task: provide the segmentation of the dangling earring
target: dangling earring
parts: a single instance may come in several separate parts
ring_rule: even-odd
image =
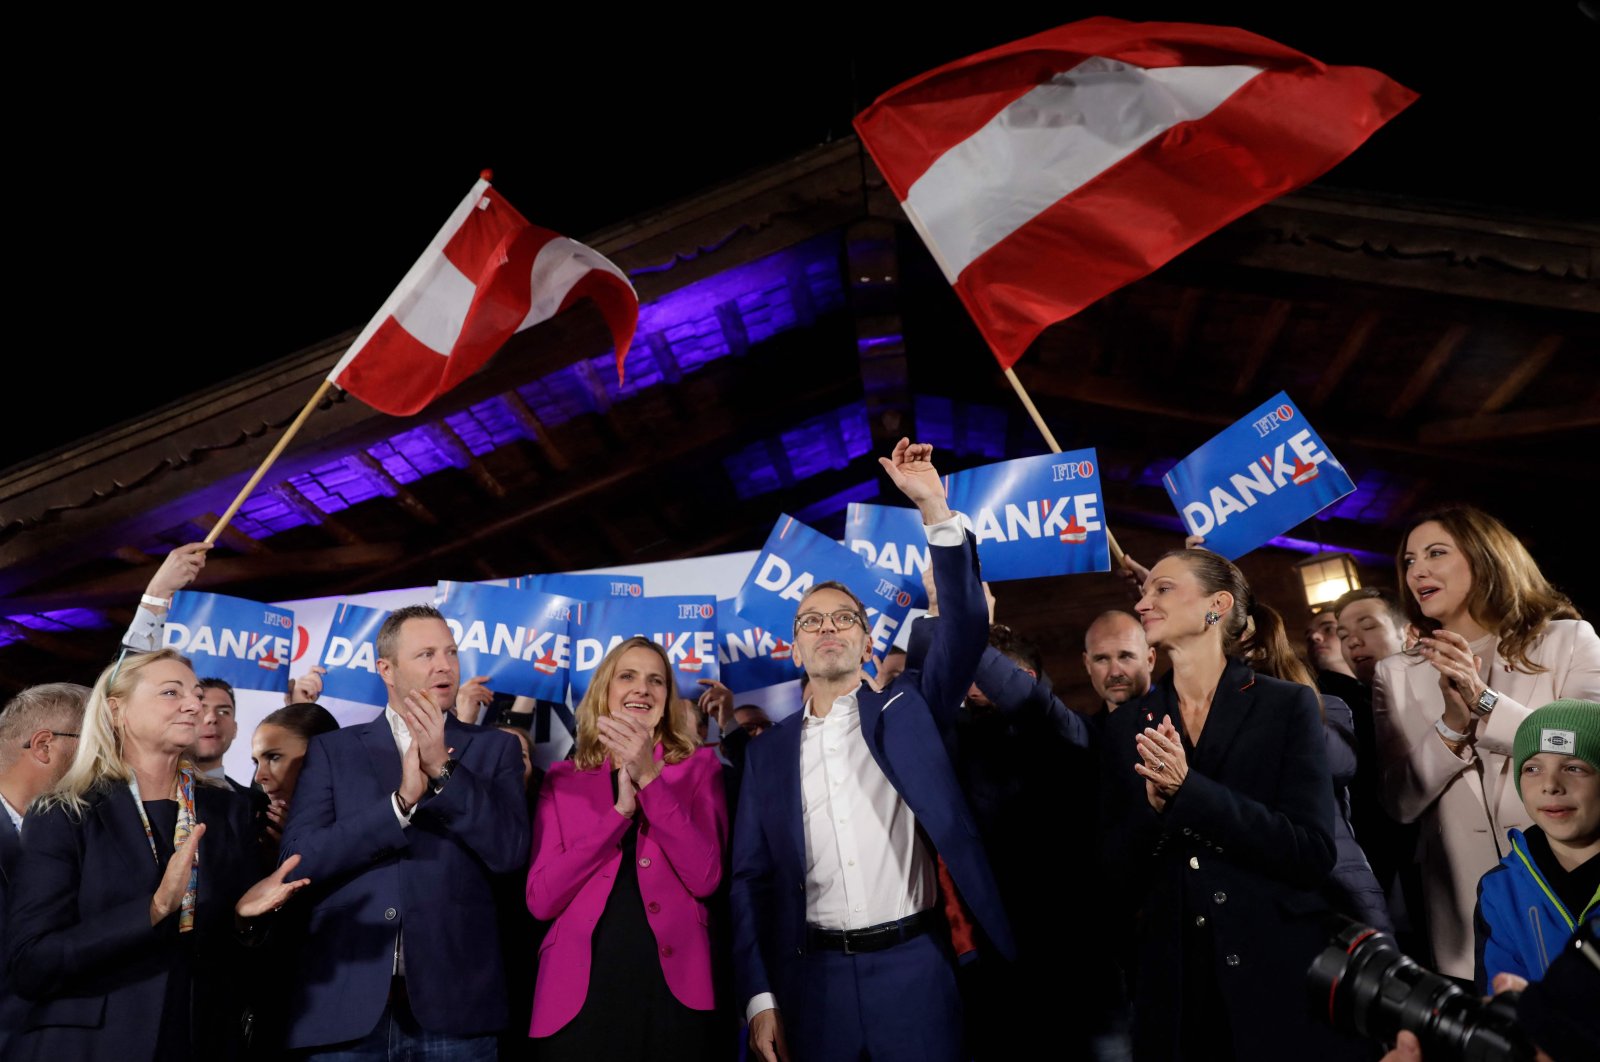
[[[1220,621],[1221,615],[1215,611],[1206,611],[1204,619],[1207,626],[1214,626]]]

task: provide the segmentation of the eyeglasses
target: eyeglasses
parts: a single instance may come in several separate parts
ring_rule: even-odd
[[[808,633],[814,633],[820,630],[825,619],[831,620],[834,629],[838,631],[848,630],[858,625],[866,627],[865,617],[859,613],[848,609],[842,609],[832,613],[808,612],[797,616],[795,624],[797,630]]]
[[[49,732],[52,736],[61,737],[71,737],[78,738],[82,735],[76,732],[63,732],[51,730]],[[29,741],[24,743],[22,748],[27,749],[32,747],[31,737]]]

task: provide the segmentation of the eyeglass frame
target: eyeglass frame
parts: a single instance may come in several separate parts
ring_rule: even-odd
[[[865,613],[855,608],[842,608],[830,612],[810,611],[797,614],[794,621],[794,633],[818,633],[822,628],[822,620],[831,620],[835,631],[844,631],[858,625],[864,630],[870,629]],[[810,617],[817,617],[816,630],[805,630],[803,624]],[[851,617],[847,623],[840,623],[839,618],[842,614]]]
[[[72,737],[81,739],[81,732],[68,732],[56,731],[51,728],[48,732],[54,737]],[[24,749],[29,749],[33,746],[32,737],[20,747]]]

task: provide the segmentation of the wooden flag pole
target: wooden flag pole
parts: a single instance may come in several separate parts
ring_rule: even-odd
[[[1023,404],[1038,429],[1053,452],[1062,453],[1062,449],[1018,377],[1011,367],[1004,370],[1004,374]],[[1107,537],[1111,559],[1115,566],[1122,566],[1124,562],[1124,554],[1114,535],[1107,526]]]
[[[291,440],[297,433],[319,403],[334,385],[331,380],[325,378],[321,385],[292,422],[210,531],[204,540],[207,545],[213,545],[242,505],[251,494]]]

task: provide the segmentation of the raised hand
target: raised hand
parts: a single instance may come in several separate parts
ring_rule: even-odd
[[[310,884],[309,877],[290,882],[286,880],[287,876],[301,860],[298,853],[289,857],[270,875],[254,884],[236,903],[235,912],[240,918],[252,919],[281,907],[300,889]]]
[[[144,592],[151,597],[170,600],[173,594],[189,586],[203,568],[211,545],[204,542],[196,542],[177,547],[169,552]]]
[[[458,720],[465,723],[476,723],[493,699],[493,693],[487,686],[488,676],[476,676],[460,686],[457,692],[455,706],[455,713]]]
[[[720,732],[727,733],[734,727],[734,693],[719,681],[710,679],[698,679],[697,684],[707,687],[701,694],[698,700],[698,708],[707,715],[717,720]]]
[[[317,703],[323,688],[322,676],[327,673],[327,669],[317,664],[308,672],[293,681],[285,698],[285,705],[301,703],[312,704]]]
[[[198,844],[206,829],[205,823],[196,823],[185,841],[168,861],[161,880],[151,900],[149,912],[151,925],[156,925],[179,910],[197,856]]]
[[[939,474],[932,462],[933,447],[929,444],[913,443],[907,438],[902,438],[896,445],[891,456],[887,458],[880,457],[879,461],[898,489],[917,506],[923,517],[924,524],[931,525],[949,519],[951,513],[947,506],[944,486]]]

